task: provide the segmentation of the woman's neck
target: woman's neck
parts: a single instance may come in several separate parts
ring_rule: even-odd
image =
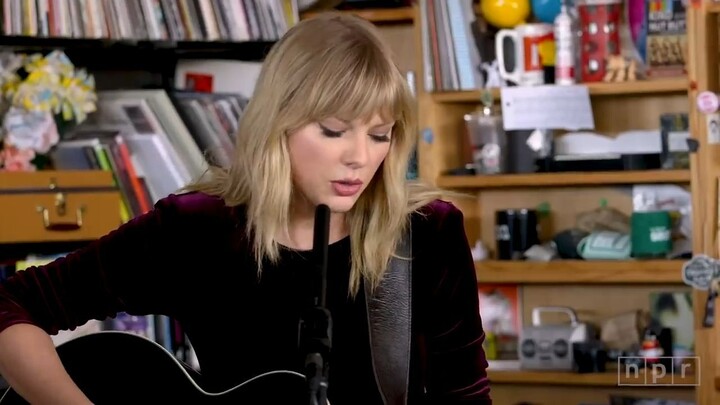
[[[289,219],[288,234],[283,233],[276,238],[279,243],[286,247],[297,250],[311,250],[313,246],[315,222],[315,215],[314,210],[303,210],[303,212],[294,211]],[[344,238],[350,233],[346,223],[344,213],[331,213],[330,218],[329,239],[329,243],[333,243]]]

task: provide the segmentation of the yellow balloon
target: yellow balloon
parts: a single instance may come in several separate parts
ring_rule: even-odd
[[[481,10],[483,18],[490,24],[498,28],[512,28],[526,21],[530,14],[530,5],[529,0],[481,0]]]

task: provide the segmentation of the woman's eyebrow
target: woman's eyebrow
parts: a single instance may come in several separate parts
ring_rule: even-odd
[[[376,130],[379,129],[383,129],[387,128],[389,129],[395,125],[396,122],[392,121],[394,122],[382,123],[374,126],[370,129]],[[390,128],[388,128],[389,126]]]
[[[396,123],[396,121],[390,121],[388,122],[383,122],[376,124],[369,128],[372,130],[376,130],[394,126]],[[336,121],[349,127],[354,127],[353,121],[345,119],[333,117],[332,118],[328,118],[329,121]]]

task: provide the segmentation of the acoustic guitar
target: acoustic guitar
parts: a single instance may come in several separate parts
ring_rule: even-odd
[[[305,374],[287,370],[277,370],[258,375],[222,392],[208,392],[199,386],[200,374],[179,360],[158,343],[137,334],[117,331],[105,331],[82,336],[57,346],[57,351],[64,366],[77,385],[95,405],[148,403],[157,404],[179,404],[184,403],[218,405],[224,404],[247,405],[281,404],[286,405],[309,404]],[[0,398],[0,405],[28,405],[27,401],[11,388],[7,388]]]

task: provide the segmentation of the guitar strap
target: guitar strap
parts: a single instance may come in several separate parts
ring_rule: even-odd
[[[385,276],[374,293],[370,291],[370,287],[366,283],[365,290],[372,362],[376,381],[385,405],[407,405],[411,347],[411,282],[412,244],[411,225],[399,244],[397,251],[399,257],[392,257]]]

